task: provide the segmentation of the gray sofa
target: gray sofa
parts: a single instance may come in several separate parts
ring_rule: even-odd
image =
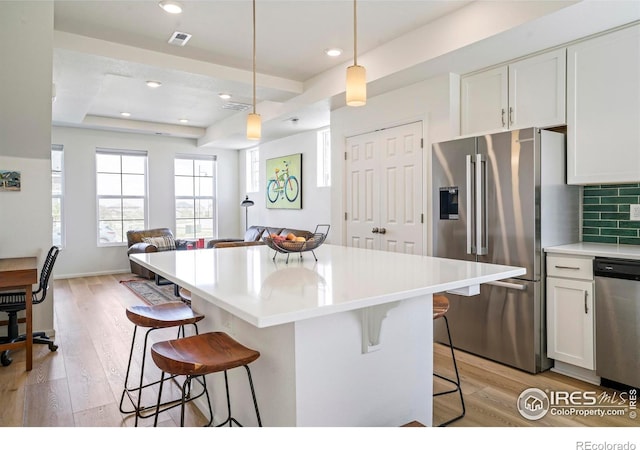
[[[271,234],[277,234],[285,237],[290,233],[292,233],[298,237],[304,237],[308,239],[313,236],[313,232],[304,230],[289,228],[261,226],[253,225],[247,229],[243,238],[231,238],[215,239],[207,241],[207,248],[220,248],[259,245],[266,245],[262,240],[262,238]]]

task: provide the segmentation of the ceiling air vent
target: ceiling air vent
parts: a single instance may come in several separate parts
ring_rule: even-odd
[[[237,111],[244,111],[250,108],[251,108],[252,105],[243,103],[233,102],[227,102],[221,107],[224,109],[232,110]]]
[[[174,32],[173,34],[168,41],[168,43],[173,45],[180,46],[184,46],[189,40],[192,36],[192,35],[186,33],[180,32]]]

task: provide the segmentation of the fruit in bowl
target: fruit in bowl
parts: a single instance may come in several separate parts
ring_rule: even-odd
[[[288,233],[286,237],[286,240],[295,241],[296,239],[296,238],[295,234],[291,233]]]
[[[294,241],[297,242],[306,242],[306,239],[304,237],[300,236],[299,237],[295,237]]]
[[[271,238],[273,242],[280,243],[286,240],[286,238],[277,234],[271,234],[270,237]]]

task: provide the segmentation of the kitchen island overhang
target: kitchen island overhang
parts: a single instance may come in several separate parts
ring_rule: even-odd
[[[206,315],[200,331],[219,330],[226,331],[244,344],[262,352],[252,369],[264,424],[274,426],[395,426],[415,420],[431,425],[433,354],[432,294],[451,290],[472,293],[480,284],[523,275],[526,269],[521,268],[331,245],[324,245],[315,250],[318,262],[309,254],[291,254],[287,265],[284,255],[276,255],[266,246],[151,253],[132,255],[136,262],[167,279],[191,291],[193,308]],[[232,398],[241,419],[247,408],[246,423],[251,426],[251,404],[240,376],[232,386]],[[213,378],[215,393],[221,380]],[[214,395],[214,406],[224,404]]]

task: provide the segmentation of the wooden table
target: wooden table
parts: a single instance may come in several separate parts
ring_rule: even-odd
[[[0,259],[0,289],[25,289],[26,293],[26,333],[27,339],[22,342],[0,344],[0,352],[8,350],[26,347],[26,371],[32,370],[32,335],[33,331],[32,320],[32,285],[38,282],[37,277],[37,257],[24,257],[22,258],[8,258]]]

